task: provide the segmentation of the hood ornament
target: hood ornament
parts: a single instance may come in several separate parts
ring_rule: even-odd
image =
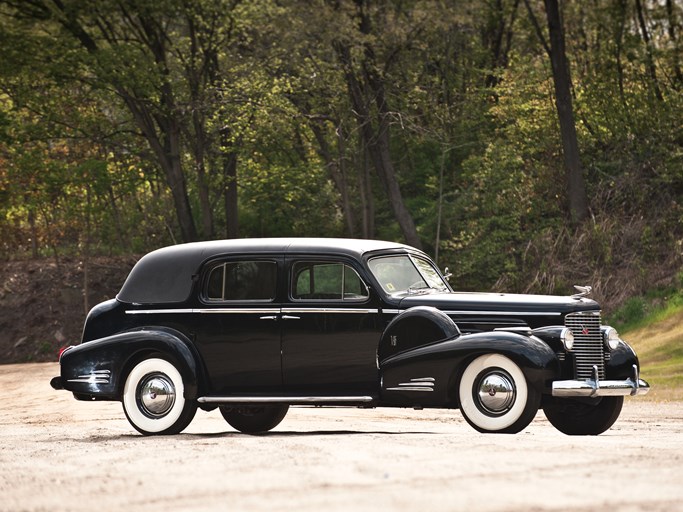
[[[584,286],[574,285],[574,288],[579,292],[570,296],[574,299],[580,299],[589,295],[592,293],[592,287],[590,286]]]

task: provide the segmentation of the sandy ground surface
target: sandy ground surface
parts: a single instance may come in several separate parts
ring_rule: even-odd
[[[172,437],[141,437],[128,425],[119,403],[77,403],[68,392],[52,390],[47,382],[59,371],[55,363],[0,366],[0,511],[85,511],[102,510],[159,511],[221,510],[334,511],[362,510],[439,511],[445,510],[510,511],[683,511],[683,402],[652,402],[641,398],[627,399],[621,418],[611,430],[598,437],[567,437],[553,429],[540,412],[533,423],[519,435],[481,435],[470,428],[457,411],[378,410],[294,408],[276,430],[260,436],[243,435],[232,430],[217,412],[199,412],[185,433]]]

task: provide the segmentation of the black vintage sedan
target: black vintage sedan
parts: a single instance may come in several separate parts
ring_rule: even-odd
[[[225,420],[238,431],[256,433],[270,430],[280,423],[291,405],[364,407],[459,408],[469,424],[482,433],[516,433],[527,427],[541,407],[554,427],[569,435],[597,435],[610,428],[621,412],[624,396],[647,394],[650,385],[640,379],[637,355],[613,328],[602,325],[599,304],[587,298],[589,287],[570,297],[454,292],[427,254],[402,244],[368,240],[292,238],[213,241],[172,246],[149,253],[135,265],[116,298],[95,306],[86,318],[81,345],[67,348],[60,356],[61,375],[52,379],[52,388],[70,390],[78,400],[119,400],[131,425],[144,435],[179,433],[190,424],[198,408],[208,411],[218,408]]]

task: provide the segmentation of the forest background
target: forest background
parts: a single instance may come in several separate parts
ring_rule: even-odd
[[[451,271],[454,289],[557,293],[571,293],[573,284],[590,284],[607,310],[655,286],[680,286],[683,246],[683,4],[681,0],[391,0],[0,0],[0,258],[8,265],[40,259],[60,269],[64,261],[77,261],[82,274],[72,286],[84,291],[87,311],[89,283],[99,279],[87,268],[100,258],[130,258],[168,244],[220,238],[275,236],[323,236],[364,237],[404,241],[423,249]]]

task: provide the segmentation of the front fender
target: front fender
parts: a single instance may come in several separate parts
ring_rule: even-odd
[[[605,378],[610,379],[626,379],[631,377],[633,373],[633,364],[637,365],[640,370],[638,357],[632,347],[621,339],[616,349],[609,352],[609,359],[606,363],[605,368]]]
[[[457,406],[457,386],[462,373],[469,362],[481,355],[492,353],[505,355],[517,364],[523,372],[529,384],[541,392],[548,387],[550,382],[559,375],[559,363],[553,350],[545,343],[537,337],[507,332],[485,332],[461,336],[406,351],[388,358],[381,363],[380,370],[382,377],[382,399],[391,402],[403,402],[414,403],[418,400],[421,406]],[[418,398],[411,383],[434,382],[428,393],[423,391]]]
[[[63,353],[60,360],[61,372],[61,383],[64,389],[71,391],[77,395],[93,399],[116,400],[120,399],[126,377],[132,366],[146,354],[159,353],[168,358],[177,366],[185,384],[185,398],[194,400],[198,395],[202,373],[198,357],[194,352],[188,339],[176,330],[146,328],[138,330],[121,333],[91,341],[69,349]]]
[[[418,306],[403,311],[391,320],[382,334],[378,350],[378,358],[380,362],[402,352],[437,341],[453,338],[460,334],[458,327],[451,318],[442,311],[432,307],[424,306]]]

